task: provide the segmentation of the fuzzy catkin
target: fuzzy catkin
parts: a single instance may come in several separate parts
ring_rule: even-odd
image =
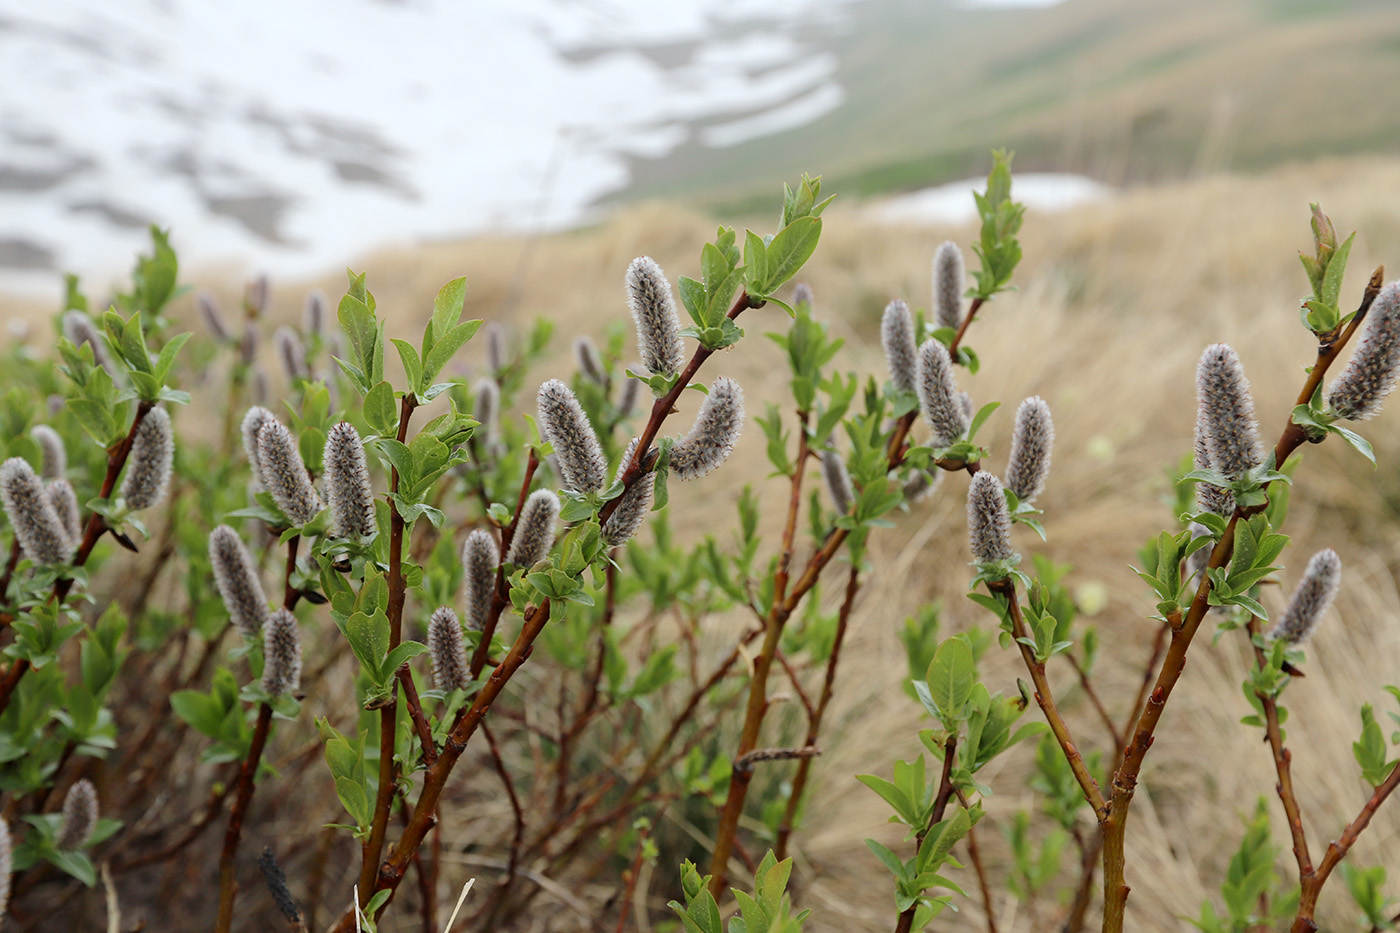
[[[258,461],[260,478],[278,506],[293,525],[306,525],[322,508],[322,503],[310,480],[295,439],[286,427],[274,419],[261,427],[258,433]]]
[[[173,437],[168,413],[163,408],[152,408],[142,420],[133,439],[120,491],[129,509],[140,510],[158,504],[164,497],[170,480],[174,451]]]
[[[261,316],[266,310],[270,295],[270,282],[267,274],[260,274],[247,281],[245,288],[245,306],[254,316]]]
[[[98,802],[96,789],[89,779],[84,778],[77,781],[70,787],[65,795],[62,807],[62,818],[54,840],[55,848],[61,851],[80,850],[91,837],[98,819]]]
[[[306,361],[305,348],[299,335],[289,327],[278,327],[274,334],[274,345],[288,379],[293,382],[308,378],[309,372]]]
[[[324,470],[324,486],[336,536],[346,538],[364,538],[373,534],[376,526],[374,498],[363,445],[352,423],[341,421],[328,432],[323,456]]]
[[[652,503],[654,493],[655,473],[648,471],[642,475],[621,495],[613,512],[601,528],[601,537],[606,544],[615,547],[625,543],[637,533],[645,519]],[[624,452],[617,468],[614,482],[620,481],[635,453],[640,438],[633,438]]]
[[[501,323],[492,321],[485,325],[485,331],[488,366],[492,373],[499,373],[505,370],[509,365],[507,353],[505,328]]]
[[[292,693],[299,689],[302,664],[302,650],[298,623],[296,617],[288,609],[280,608],[271,615],[264,629],[264,669],[261,683],[263,691],[271,697]]]
[[[0,465],[0,500],[25,556],[37,564],[67,564],[71,558],[75,543],[69,536],[62,520],[56,511],[38,476],[24,458],[12,457]]]
[[[730,454],[741,432],[744,420],[743,392],[738,383],[727,377],[718,377],[711,387],[689,432],[675,443],[670,452],[670,470],[679,480],[686,481],[706,475],[724,462]]]
[[[464,570],[464,605],[468,627],[475,631],[482,631],[489,613],[495,588],[497,571],[500,563],[499,547],[493,535],[484,529],[476,529],[469,534],[463,547],[462,558]]]
[[[231,335],[224,320],[218,303],[212,293],[202,290],[197,297],[197,304],[198,310],[207,330],[212,338],[219,343],[226,343],[230,341]]]
[[[1239,480],[1249,470],[1263,462],[1264,456],[1260,443],[1250,388],[1238,356],[1231,347],[1222,343],[1207,347],[1200,360],[1197,373],[1199,412],[1211,461],[1214,468],[1233,480]]]
[[[244,450],[255,476],[259,475],[261,471],[258,446],[258,436],[262,427],[277,420],[271,411],[260,405],[254,405],[248,409],[241,423],[241,432]]]
[[[821,453],[821,465],[826,487],[834,508],[839,515],[849,514],[854,498],[854,490],[846,463],[839,451],[834,448],[828,448]]]
[[[209,540],[209,556],[217,588],[234,625],[245,638],[255,638],[270,618],[267,601],[254,564],[236,531],[227,525],[219,525],[211,532]]]
[[[466,687],[470,680],[469,668],[466,656],[464,634],[457,615],[450,607],[443,606],[435,610],[430,617],[427,636],[428,651],[431,661],[434,688],[445,692]]]
[[[540,425],[545,439],[553,445],[565,486],[577,492],[586,493],[600,491],[606,483],[607,464],[600,443],[588,418],[571,390],[561,380],[551,379],[541,385],[538,396],[538,412]]]
[[[255,323],[251,320],[246,323],[244,331],[239,343],[240,359],[243,365],[247,366],[252,364],[256,358],[259,339],[259,331]]]
[[[548,554],[554,543],[557,522],[561,507],[558,497],[552,490],[542,489],[534,492],[528,497],[516,522],[514,536],[506,558],[508,562],[524,567],[532,566]]]
[[[1223,516],[1230,516],[1236,508],[1233,494],[1230,490],[1203,482],[1196,482],[1197,505],[1200,510]],[[1197,470],[1214,470],[1208,442],[1208,428],[1204,419],[1204,413],[1198,410],[1194,441],[1194,465]]]
[[[954,378],[951,358],[946,347],[936,339],[930,339],[923,344],[919,353],[917,388],[923,415],[932,430],[934,447],[947,447],[958,441],[969,428],[970,420]]]
[[[62,325],[65,337],[78,348],[86,342],[92,349],[94,363],[100,366],[116,380],[118,372],[106,350],[106,346],[92,320],[83,311],[71,310],[62,315]]]
[[[809,283],[805,282],[798,282],[794,287],[790,300],[790,304],[795,308],[800,306],[805,305],[810,309],[814,304],[814,293]]]
[[[609,383],[609,378],[597,346],[592,339],[585,335],[581,335],[574,340],[573,351],[576,365],[579,371],[589,380],[600,386],[606,387]]]
[[[324,327],[326,299],[324,292],[318,288],[309,290],[305,296],[303,312],[303,327],[306,334],[321,336]]]
[[[1316,553],[1309,562],[1302,579],[1293,593],[1283,614],[1267,633],[1269,640],[1281,639],[1293,644],[1303,643],[1309,638],[1339,592],[1341,581],[1341,564],[1339,556],[1331,549],[1325,549]]]
[[[881,340],[892,383],[899,391],[916,392],[918,365],[914,321],[907,303],[900,299],[895,299],[888,304],[883,312],[881,328]]]
[[[1008,465],[1005,475],[1005,484],[1021,502],[1030,502],[1043,491],[1049,473],[1054,439],[1054,429],[1049,405],[1037,395],[1024,400],[1019,407],[1012,438]]]
[[[1392,282],[1385,286],[1376,297],[1368,314],[1365,333],[1343,372],[1329,387],[1328,404],[1340,417],[1349,420],[1368,420],[1379,412],[1385,399],[1394,388],[1400,375],[1400,282]]]
[[[916,504],[925,500],[938,488],[942,481],[944,471],[938,468],[934,468],[930,470],[916,470],[903,482],[902,491],[905,498],[910,504]]]
[[[624,419],[630,417],[635,409],[641,388],[643,384],[640,380],[629,376],[624,379],[617,402],[617,418]]]
[[[480,423],[480,432],[488,442],[496,436],[500,405],[500,391],[496,382],[488,377],[483,377],[474,384],[472,417]]]
[[[6,914],[11,891],[11,876],[13,869],[12,851],[13,847],[11,835],[6,821],[0,817],[0,926],[3,926],[3,918]]]
[[[957,244],[951,241],[946,241],[938,247],[934,255],[932,276],[935,317],[938,327],[958,329],[962,323],[963,313],[962,303],[965,279],[965,266],[963,254]]]
[[[75,490],[67,479],[56,479],[48,482],[45,487],[45,492],[70,541],[76,545],[80,541],[82,534],[80,509]]]
[[[644,364],[652,374],[676,375],[682,365],[684,352],[679,333],[679,321],[670,285],[662,269],[651,257],[642,256],[634,260],[628,268],[626,279],[629,306],[635,322],[639,350]]]
[[[1010,517],[1001,482],[997,477],[986,471],[981,471],[973,476],[969,489],[967,515],[970,546],[975,559],[982,563],[1007,560],[1014,555],[1010,542]]]
[[[35,426],[31,431],[31,436],[41,451],[41,477],[46,480],[62,479],[65,475],[67,466],[66,448],[62,438],[54,428],[41,424]]]

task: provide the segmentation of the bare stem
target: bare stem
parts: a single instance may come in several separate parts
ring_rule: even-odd
[[[260,706],[248,755],[240,772],[235,800],[231,811],[220,858],[220,893],[216,926],[216,933],[227,933],[231,929],[237,885],[236,874],[236,855],[239,844],[242,826],[253,794],[258,766],[268,737],[272,713],[271,706],[265,703]]]

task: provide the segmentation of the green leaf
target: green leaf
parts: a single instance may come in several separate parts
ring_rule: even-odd
[[[430,321],[433,337],[433,345],[424,344],[424,352],[425,358],[431,355],[432,349],[457,325],[463,310],[465,302],[466,284],[465,277],[458,277],[444,284],[439,290],[434,300],[434,310]]]
[[[762,238],[750,230],[745,230],[744,258],[746,285],[751,294],[766,294],[769,290],[767,276],[767,249]]]
[[[961,714],[971,695],[975,677],[975,664],[972,650],[965,637],[953,636],[940,645],[928,669],[927,682],[933,700],[946,727],[952,728]]]
[[[366,421],[378,435],[388,438],[395,438],[398,428],[398,419],[393,388],[387,381],[382,381],[371,388],[364,398],[363,409]]]
[[[772,291],[789,281],[806,263],[817,247],[822,229],[822,221],[812,215],[795,220],[779,231],[767,248],[767,290]]]
[[[1356,235],[1354,231],[1336,250],[1328,262],[1326,271],[1323,278],[1321,292],[1318,297],[1328,305],[1337,308],[1350,250]]]
[[[437,338],[424,363],[425,382],[432,380],[471,337],[475,334],[482,324],[482,320],[472,320],[454,326]]]
[[[417,351],[407,341],[397,338],[390,339],[398,351],[405,372],[407,384],[412,390],[416,390],[422,386],[423,380],[423,364],[418,355]]]

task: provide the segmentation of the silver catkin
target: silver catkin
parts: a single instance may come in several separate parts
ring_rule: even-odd
[[[427,639],[428,651],[432,665],[433,684],[436,689],[446,692],[456,689],[464,689],[471,680],[466,656],[464,634],[457,615],[450,607],[443,606],[432,612],[428,626]]]
[[[625,419],[631,416],[635,409],[643,383],[639,380],[629,376],[624,379],[619,395],[617,405],[618,419]]]
[[[1206,443],[1214,468],[1233,480],[1239,479],[1250,469],[1263,462],[1264,456],[1260,443],[1250,388],[1238,356],[1231,347],[1222,343],[1207,347],[1200,360],[1197,373],[1199,416],[1204,426]]]
[[[598,348],[591,338],[585,335],[581,335],[574,340],[573,351],[576,365],[579,371],[589,380],[600,386],[606,387],[610,381]]]
[[[217,342],[226,343],[230,341],[231,335],[225,322],[219,305],[213,294],[203,289],[197,296],[197,308],[206,328],[209,333]]]
[[[558,496],[551,490],[536,490],[528,497],[516,522],[515,531],[506,560],[521,567],[530,567],[548,554],[554,543],[557,522],[561,508]]]
[[[601,537],[606,544],[615,547],[625,543],[635,535],[643,523],[650,508],[654,496],[655,473],[649,471],[637,479],[621,496],[613,512],[601,528]],[[635,453],[639,438],[633,438],[623,455],[616,470],[614,482],[620,481]]]
[[[264,405],[270,400],[270,392],[266,372],[260,367],[255,367],[251,374],[250,397],[257,405]]]
[[[244,450],[255,475],[259,475],[261,471],[258,447],[258,439],[259,433],[264,425],[276,422],[276,417],[271,411],[260,405],[254,405],[248,409],[241,423],[241,433]]]
[[[240,358],[243,365],[250,365],[255,361],[259,342],[259,331],[255,323],[249,319],[246,324],[239,344]]]
[[[932,271],[935,317],[938,327],[956,329],[961,326],[963,315],[963,295],[965,283],[965,266],[963,254],[957,244],[946,240],[935,252]]]
[[[464,605],[468,627],[476,631],[482,631],[489,613],[495,588],[497,571],[500,563],[499,547],[493,535],[483,529],[476,529],[469,534],[463,547],[462,558],[464,570]]]
[[[245,288],[245,306],[254,316],[261,316],[266,310],[270,295],[270,283],[267,274],[260,274],[247,282]]]
[[[293,693],[299,689],[302,664],[302,649],[298,622],[293,613],[283,607],[273,612],[264,629],[264,669],[261,683],[263,691],[272,698]]]
[[[967,515],[970,547],[974,557],[979,563],[1007,560],[1014,555],[1010,542],[1010,517],[1001,482],[992,473],[981,471],[973,476],[969,489]]]
[[[303,327],[306,334],[321,336],[325,325],[325,316],[326,298],[324,292],[319,289],[311,289],[306,294],[303,311]]]
[[[339,422],[328,433],[323,455],[324,471],[324,486],[336,536],[346,538],[364,538],[373,534],[376,526],[374,498],[364,448],[356,429],[348,422]]]
[[[814,304],[814,293],[809,283],[805,282],[799,282],[795,285],[790,299],[790,303],[795,308],[805,305],[810,309]]]
[[[914,470],[903,483],[902,490],[905,499],[911,504],[916,504],[928,498],[938,488],[942,481],[944,471],[938,468],[934,468],[930,470]]]
[[[91,837],[98,819],[98,801],[96,789],[90,780],[83,778],[71,785],[64,797],[61,821],[54,839],[55,848],[62,852],[82,849]]]
[[[1037,395],[1024,400],[1018,408],[1004,483],[1023,502],[1031,502],[1043,489],[1049,474],[1054,437],[1054,429],[1049,405]]]
[[[62,520],[56,511],[38,476],[23,458],[16,457],[6,460],[0,467],[0,497],[7,517],[25,556],[37,564],[66,564],[71,558],[75,543],[69,536]]]
[[[278,327],[274,334],[274,345],[284,370],[289,380],[293,382],[308,378],[309,372],[306,360],[305,348],[299,335],[289,327]]]
[[[1236,508],[1233,493],[1227,489],[1202,482],[1196,482],[1197,503],[1199,510],[1223,516],[1230,516]],[[1210,470],[1214,469],[1208,441],[1208,428],[1205,421],[1204,412],[1198,409],[1194,440],[1194,465],[1196,470]]]
[[[498,322],[490,322],[485,325],[485,331],[488,366],[493,374],[499,374],[509,367],[509,363],[506,344],[506,335],[504,326]]]
[[[1294,644],[1306,642],[1339,593],[1341,581],[1341,564],[1339,556],[1331,549],[1325,549],[1316,553],[1309,561],[1302,580],[1293,593],[1283,614],[1267,633],[1269,640],[1281,639]]]
[[[676,374],[682,365],[684,352],[679,333],[679,322],[670,284],[661,268],[648,256],[636,258],[629,266],[626,277],[628,301],[636,326],[638,345],[644,364],[652,374]]]
[[[219,525],[211,532],[209,540],[209,556],[217,589],[234,625],[245,638],[255,638],[269,619],[268,603],[254,564],[236,531],[227,525]]]
[[[11,891],[11,877],[13,869],[13,844],[8,824],[4,819],[0,819],[0,925],[3,925],[3,918],[6,914]]]
[[[849,514],[854,498],[854,490],[846,463],[840,452],[834,448],[828,448],[821,453],[821,465],[826,487],[834,508],[839,515]]]
[[[907,303],[900,299],[895,299],[886,306],[882,316],[881,339],[892,383],[900,391],[915,392],[917,381],[917,354],[914,321]]]
[[[477,436],[483,436],[488,442],[496,437],[498,429],[500,405],[500,390],[496,382],[488,377],[483,377],[474,384],[472,417],[481,424]]]
[[[163,408],[152,408],[142,420],[134,436],[123,479],[121,493],[128,507],[135,510],[145,509],[158,504],[164,497],[170,480],[174,451],[174,443],[169,415]]]
[[[81,540],[82,532],[80,510],[75,490],[67,479],[56,479],[48,482],[45,487],[45,491],[71,542],[75,544]]]
[[[67,466],[66,448],[62,438],[54,428],[41,424],[35,426],[31,431],[31,436],[39,448],[41,455],[41,477],[46,480],[62,479],[66,474]]]
[[[577,492],[583,493],[600,491],[606,483],[607,465],[600,443],[588,418],[571,390],[561,380],[551,379],[541,385],[538,396],[539,423],[545,439],[553,445],[565,486]]]
[[[685,481],[704,476],[719,466],[728,458],[741,432],[744,420],[743,392],[738,383],[726,377],[719,377],[714,382],[699,411],[690,431],[673,446],[670,453],[670,469],[678,479]]]
[[[1367,420],[1379,412],[1385,399],[1394,388],[1400,375],[1400,282],[1392,282],[1385,286],[1376,297],[1368,314],[1365,333],[1343,373],[1332,383],[1328,393],[1328,403],[1339,416],[1348,420]]]
[[[313,486],[299,451],[296,440],[288,429],[278,421],[274,420],[263,425],[258,434],[258,459],[260,478],[278,506],[293,525],[302,525],[310,521],[322,508],[322,503]]]
[[[94,362],[105,370],[116,380],[118,373],[106,349],[106,345],[90,317],[82,311],[70,310],[63,315],[62,324],[65,337],[78,348],[85,343],[91,346]]]
[[[934,447],[947,447],[958,441],[969,428],[971,422],[954,379],[952,362],[946,347],[936,339],[930,339],[921,346],[919,354],[917,389],[924,418],[931,428]]]

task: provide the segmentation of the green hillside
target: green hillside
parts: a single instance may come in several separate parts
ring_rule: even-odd
[[[1392,151],[1400,136],[1400,3],[1372,0],[1076,0],[1049,9],[987,10],[919,0],[868,0],[850,7],[842,35],[815,26],[808,39],[836,53],[846,99],[836,110],[801,128],[719,150],[696,143],[662,160],[636,160],[630,199],[678,195],[731,208],[749,199],[767,178],[821,170],[837,192],[870,193],[913,188],[983,172],[990,146],[1014,147],[1019,171],[1072,171],[1114,183],[1160,180],[1216,168],[1254,170],[1304,157]]]

